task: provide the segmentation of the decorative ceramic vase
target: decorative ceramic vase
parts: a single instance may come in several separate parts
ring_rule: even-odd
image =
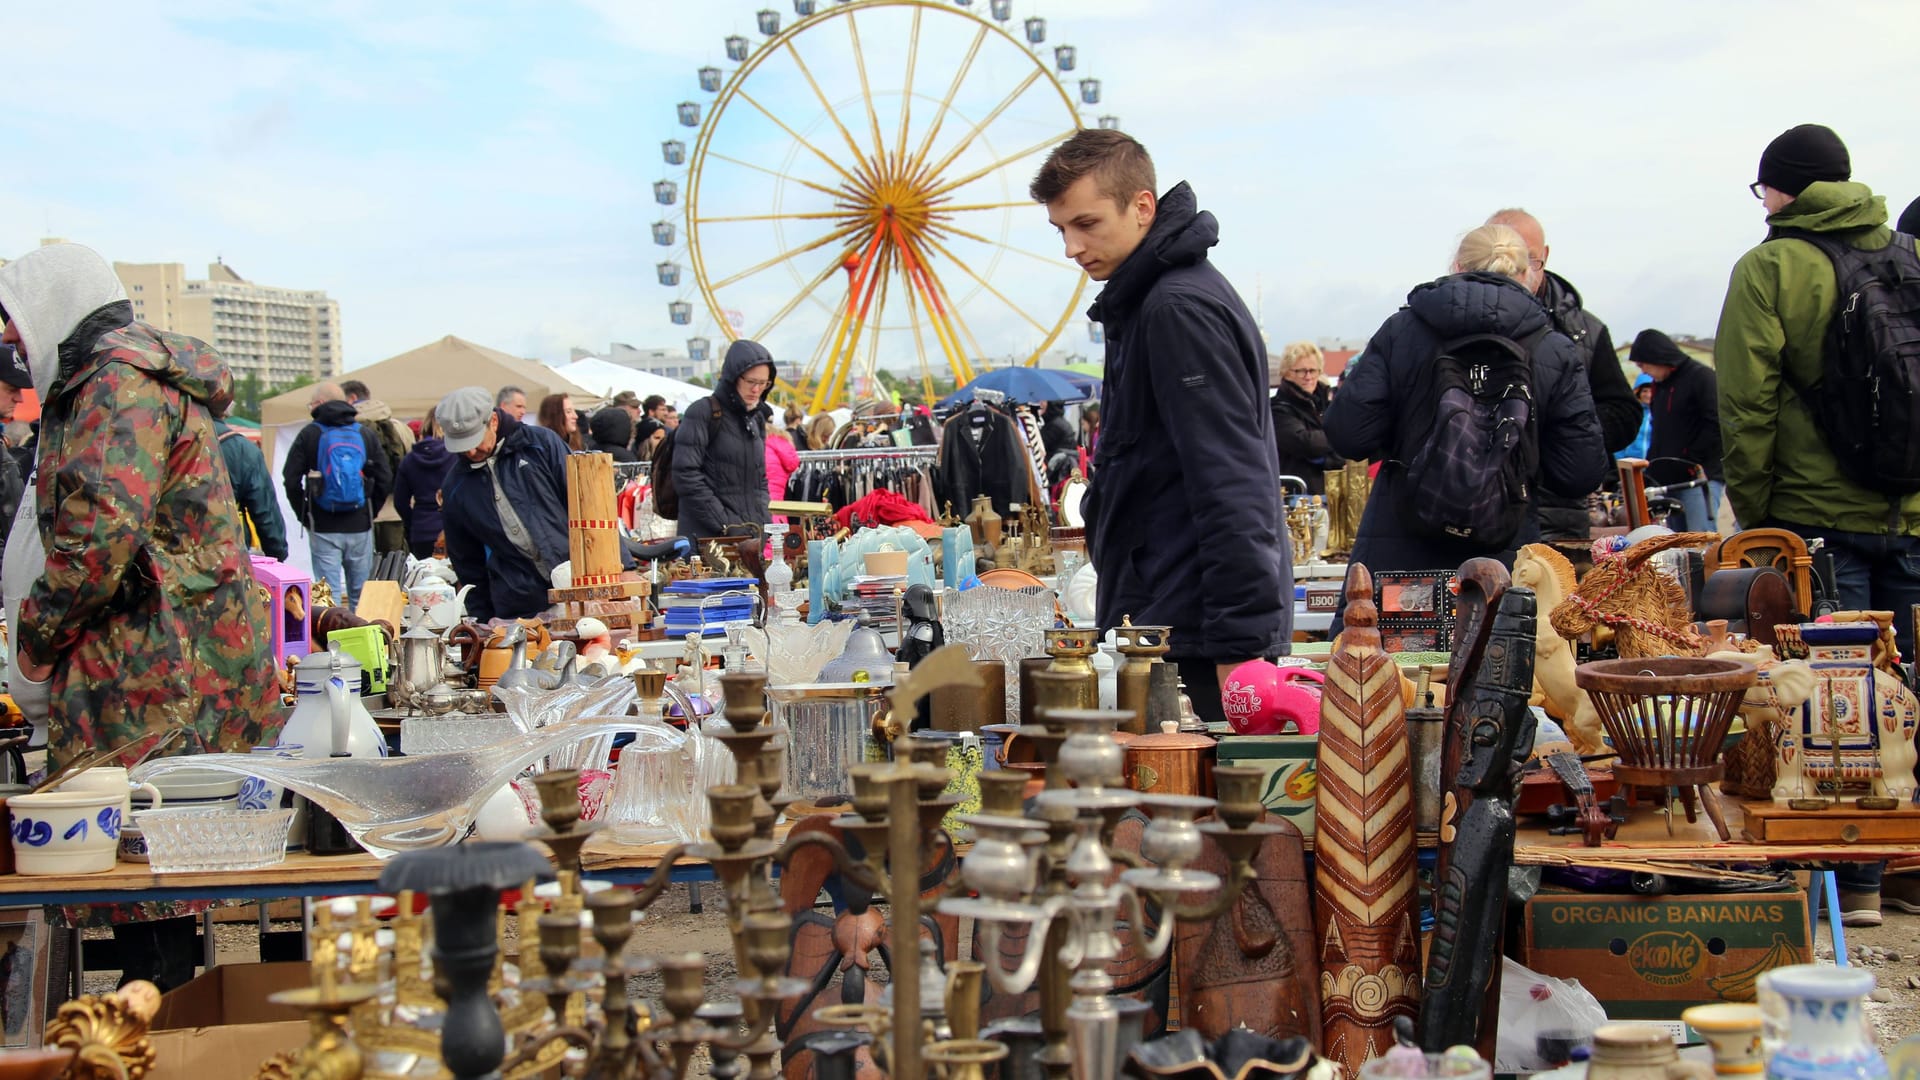
[[[965,520],[973,535],[976,546],[991,545],[996,548],[1000,545],[1003,531],[1003,518],[995,511],[990,497],[982,495],[973,499],[972,510]]]
[[[1887,1065],[1873,1042],[1864,1015],[1864,1001],[1877,985],[1873,974],[1856,967],[1843,968],[1824,964],[1805,964],[1776,968],[1758,979],[1763,1011],[1785,1018],[1786,1030],[1782,1043],[1767,1062],[1765,1070],[1768,1080],[1878,1080],[1889,1076]]]
[[[1703,1037],[1712,1048],[1716,1076],[1754,1076],[1764,1073],[1766,1061],[1761,1038],[1763,1016],[1759,1005],[1751,1003],[1723,1002],[1692,1007],[1682,1012],[1682,1019]]]

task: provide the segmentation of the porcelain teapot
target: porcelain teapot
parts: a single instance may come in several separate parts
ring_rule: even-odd
[[[282,732],[281,743],[301,745],[305,757],[349,756],[354,757],[386,757],[388,743],[357,693],[361,677],[361,664],[330,642],[328,650],[303,657],[294,668],[297,702]]]
[[[427,560],[417,564],[409,582],[404,620],[408,625],[423,625],[434,631],[446,631],[465,619],[464,599],[474,586],[470,584],[456,588],[450,567],[445,567],[436,560]]]

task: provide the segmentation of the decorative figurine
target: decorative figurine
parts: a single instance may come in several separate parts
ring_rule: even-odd
[[[1773,801],[1796,808],[1796,803],[1818,801],[1822,782],[1835,787],[1834,798],[1839,799],[1838,786],[1848,780],[1871,782],[1871,794],[1863,797],[1862,809],[1891,808],[1911,802],[1915,788],[1915,731],[1920,709],[1914,694],[1896,677],[1874,666],[1874,654],[1881,632],[1875,623],[1805,624],[1798,635],[1812,653],[1807,663],[1816,679],[1812,699],[1796,713],[1789,713],[1779,735]]]
[[[1411,757],[1398,666],[1382,649],[1370,575],[1364,566],[1355,563],[1347,574],[1345,628],[1329,662],[1323,695],[1316,805],[1315,909],[1321,988],[1323,1054],[1355,1076],[1361,1064],[1393,1046],[1393,1019],[1415,1014],[1420,984],[1420,957],[1416,924],[1415,831]]]
[[[1619,657],[1698,656],[1705,650],[1705,640],[1692,630],[1692,613],[1687,593],[1680,583],[1650,562],[1651,556],[1673,548],[1698,547],[1718,539],[1713,533],[1677,533],[1648,538],[1621,552],[1600,556],[1579,586],[1549,613],[1552,627],[1562,637],[1572,641],[1602,626],[1611,628]]]
[[[1546,701],[1547,712],[1562,720],[1566,731],[1579,754],[1595,754],[1604,751],[1603,724],[1588,695],[1575,682],[1576,659],[1572,642],[1556,632],[1550,620],[1536,620],[1538,629],[1535,643],[1534,678]],[[1512,583],[1532,590],[1536,597],[1536,611],[1552,612],[1579,587],[1572,562],[1548,544],[1528,544],[1516,555],[1511,576]]]
[[[1438,1054],[1455,1045],[1476,1046],[1490,1061],[1499,1013],[1499,976],[1515,830],[1513,800],[1519,773],[1532,746],[1535,723],[1529,704],[1533,683],[1536,633],[1535,595],[1527,588],[1509,585],[1505,569],[1493,559],[1473,559],[1460,568],[1459,626],[1471,626],[1471,638],[1456,642],[1442,766],[1446,792],[1440,833],[1442,842],[1435,877],[1435,932],[1430,946],[1419,1027],[1423,1050]]]

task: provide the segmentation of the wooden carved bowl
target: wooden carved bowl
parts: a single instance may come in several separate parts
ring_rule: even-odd
[[[1705,784],[1721,778],[1720,749],[1746,692],[1758,678],[1756,666],[1742,661],[1679,657],[1617,659],[1589,663],[1576,668],[1576,684],[1589,695],[1620,758],[1614,772],[1622,783],[1656,786]]]

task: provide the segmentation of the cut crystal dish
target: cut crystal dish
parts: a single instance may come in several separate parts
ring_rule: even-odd
[[[277,865],[286,858],[289,829],[294,813],[292,809],[252,810],[217,808],[161,809],[135,812],[133,819],[145,837],[151,871],[157,874],[172,873],[255,870]]]

